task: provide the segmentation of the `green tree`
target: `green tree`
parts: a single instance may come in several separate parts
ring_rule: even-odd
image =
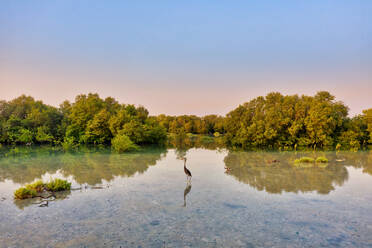
[[[33,140],[34,136],[32,131],[25,129],[21,128],[23,129],[20,129],[20,135],[18,137],[17,141],[24,144],[31,143],[33,143]]]
[[[95,115],[93,119],[88,122],[84,137],[85,143],[104,144],[106,144],[110,142],[112,138],[112,134],[110,130],[109,125],[110,114],[106,109],[102,109],[100,112]]]
[[[49,134],[49,131],[47,126],[41,126],[37,128],[36,140],[41,143],[47,142],[45,143],[51,143],[53,140],[53,136]]]
[[[131,151],[139,149],[138,148],[138,146],[133,143],[129,137],[123,134],[117,134],[112,140],[112,146],[114,150],[120,153],[123,152]]]
[[[363,111],[365,120],[367,124],[367,131],[368,129],[370,139],[369,142],[372,143],[372,108],[370,109],[368,109]]]
[[[226,133],[226,139],[229,144],[244,147],[294,147],[295,145],[310,146],[321,146],[334,145],[342,130],[344,122],[347,118],[348,109],[343,103],[334,101],[334,97],[327,92],[319,92],[314,97],[304,96],[298,97],[297,95],[289,96],[284,96],[279,93],[271,93],[264,97],[258,97],[244,104],[227,114],[225,127]]]

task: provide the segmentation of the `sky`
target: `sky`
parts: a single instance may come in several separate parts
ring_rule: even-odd
[[[172,0],[106,1],[85,0],[25,1],[2,0],[0,8],[0,99],[10,100],[22,94],[30,95],[48,104],[57,106],[66,99],[72,101],[79,94],[93,92],[103,97],[112,96],[120,102],[145,106],[153,116],[162,113],[171,115],[192,114],[200,115],[211,114],[225,114],[239,105],[261,95],[271,92],[286,94],[312,95],[321,90],[326,90],[350,107],[350,115],[360,114],[363,109],[372,108],[372,1],[316,0],[311,1],[299,0],[238,1],[202,0],[176,1]]]

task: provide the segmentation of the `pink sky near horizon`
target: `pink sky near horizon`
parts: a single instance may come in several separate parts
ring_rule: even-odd
[[[326,78],[304,79],[300,77],[287,77],[285,82],[268,77],[243,78],[235,78],[230,83],[227,78],[220,77],[211,79],[204,75],[185,76],[181,75],[174,75],[166,79],[160,76],[156,78],[148,78],[134,74],[124,79],[121,75],[108,75],[97,71],[94,75],[82,73],[60,74],[54,72],[50,73],[31,69],[23,69],[20,74],[10,69],[4,71],[0,70],[0,83],[1,89],[7,89],[0,91],[0,99],[11,100],[22,94],[30,95],[50,105],[57,106],[65,100],[73,101],[77,94],[97,93],[102,97],[112,96],[121,103],[144,105],[152,115],[165,114],[172,115],[193,114],[198,115],[215,114],[224,115],[241,104],[259,96],[263,96],[270,92],[278,92],[285,94],[314,95],[317,91],[325,90],[336,96],[336,100],[344,102],[350,109],[349,113],[351,116],[362,113],[362,110],[372,108],[371,87],[367,79],[358,79],[358,84],[348,84],[343,81],[350,80],[344,75],[343,79],[335,77],[330,79]],[[213,87],[202,83],[211,80],[218,81]],[[190,80],[190,84],[182,80]],[[245,85],[245,80],[250,83]],[[153,84],[147,84],[151,80]],[[303,83],[298,84],[299,80]]]

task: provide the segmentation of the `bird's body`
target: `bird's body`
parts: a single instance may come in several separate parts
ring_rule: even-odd
[[[190,169],[189,171],[186,167],[186,158],[184,158],[184,171],[187,177],[187,179],[191,179],[192,175],[190,171]]]
[[[184,170],[185,174],[189,177],[192,177],[191,172],[185,167],[187,166],[184,166]]]

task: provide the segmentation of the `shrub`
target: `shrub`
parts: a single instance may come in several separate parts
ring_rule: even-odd
[[[53,140],[53,136],[49,134],[48,133],[48,128],[45,126],[40,126],[42,127],[38,127],[36,136],[36,140],[39,142],[52,142]]]
[[[125,152],[129,151],[138,150],[138,146],[133,143],[129,137],[123,134],[118,134],[111,140],[112,148],[117,152]]]
[[[23,129],[23,127],[20,131],[20,134],[18,138],[18,141],[25,144],[28,143],[32,143],[34,134],[33,133],[33,132],[27,129]]]
[[[74,139],[73,137],[65,137],[63,144],[62,142],[62,147],[64,151],[66,151],[74,149],[79,145],[75,144]]]
[[[310,157],[301,157],[300,159],[296,159],[295,162],[296,163],[313,163],[314,161],[314,159]]]
[[[35,191],[40,193],[41,192],[44,190],[45,186],[45,184],[40,180],[37,181],[31,184],[26,185],[25,187],[26,189]]]
[[[319,157],[316,159],[316,163],[328,163],[328,159],[325,157]]]
[[[14,195],[15,199],[25,199],[35,197],[37,193],[35,190],[26,188],[27,187],[22,187],[18,189],[14,192]]]
[[[55,192],[56,191],[61,191],[70,190],[71,188],[71,183],[68,182],[68,181],[60,179],[54,179],[54,180],[46,184],[45,186],[47,190]]]

